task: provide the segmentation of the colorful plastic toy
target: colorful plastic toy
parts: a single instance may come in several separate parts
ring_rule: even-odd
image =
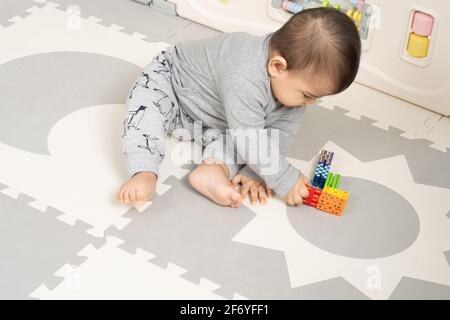
[[[334,156],[333,152],[322,150],[314,175],[312,183],[312,186],[308,185],[307,186],[309,193],[309,197],[304,199],[303,203],[334,215],[338,215],[339,216],[343,214],[349,196],[349,192],[339,189],[341,175],[330,172],[332,160]]]
[[[290,13],[295,14],[306,9],[321,7],[328,7],[333,8],[346,14],[353,20],[359,31],[362,39],[366,39],[368,30],[369,22],[369,18],[371,14],[372,9],[370,5],[366,4],[365,0],[348,0],[340,1],[340,3],[336,3],[332,4],[329,0],[283,0],[281,7],[286,11]]]

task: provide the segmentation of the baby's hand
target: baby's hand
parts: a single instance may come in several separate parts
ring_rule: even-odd
[[[309,192],[306,186],[306,182],[307,183],[309,184],[309,180],[303,175],[301,175],[297,182],[283,198],[283,200],[285,200],[287,204],[291,206],[295,206],[299,205],[303,203],[303,198],[307,198],[309,196]]]
[[[139,205],[151,200],[155,194],[157,177],[153,172],[139,172],[132,177],[123,184],[117,194],[116,199],[121,202],[133,205]]]
[[[231,181],[234,186],[241,182],[242,186],[240,192],[243,200],[248,193],[252,204],[256,204],[257,200],[259,199],[260,204],[265,204],[268,197],[273,197],[273,191],[267,187],[263,181],[256,180],[241,174],[242,173],[238,173]]]

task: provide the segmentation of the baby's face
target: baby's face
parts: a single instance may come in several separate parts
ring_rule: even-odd
[[[313,81],[311,77],[310,77],[305,74],[290,72],[284,69],[284,71],[271,78],[272,93],[279,102],[285,106],[290,107],[294,107],[307,104],[312,104],[319,98],[331,94],[330,85],[329,86],[330,81],[326,81],[326,79]]]

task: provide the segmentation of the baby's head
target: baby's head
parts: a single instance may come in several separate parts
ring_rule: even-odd
[[[355,78],[358,71],[361,51],[361,41],[356,27],[353,21],[343,13],[333,8],[316,8],[302,11],[296,14],[281,28],[273,34],[270,43],[270,51],[268,65],[268,70],[271,81],[272,93],[281,104],[291,107],[314,103],[317,98],[341,92],[348,88]]]

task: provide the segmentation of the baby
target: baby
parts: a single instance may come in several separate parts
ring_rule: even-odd
[[[336,94],[348,88],[358,72],[361,50],[361,43],[355,23],[344,14],[332,8],[317,8],[296,13],[280,30],[259,37],[245,33],[222,34],[213,38],[196,41],[182,42],[160,52],[143,71],[131,89],[127,101],[128,110],[122,135],[124,160],[130,177],[121,187],[116,196],[119,201],[134,205],[141,204],[152,199],[155,193],[159,165],[165,157],[165,135],[169,133],[181,140],[195,141],[204,147],[201,160],[189,176],[189,182],[197,191],[221,206],[240,207],[248,193],[253,204],[258,200],[263,204],[275,194],[292,206],[300,205],[308,195],[306,185],[308,179],[286,159],[287,150],[302,120],[306,105],[312,104],[320,97]]]

